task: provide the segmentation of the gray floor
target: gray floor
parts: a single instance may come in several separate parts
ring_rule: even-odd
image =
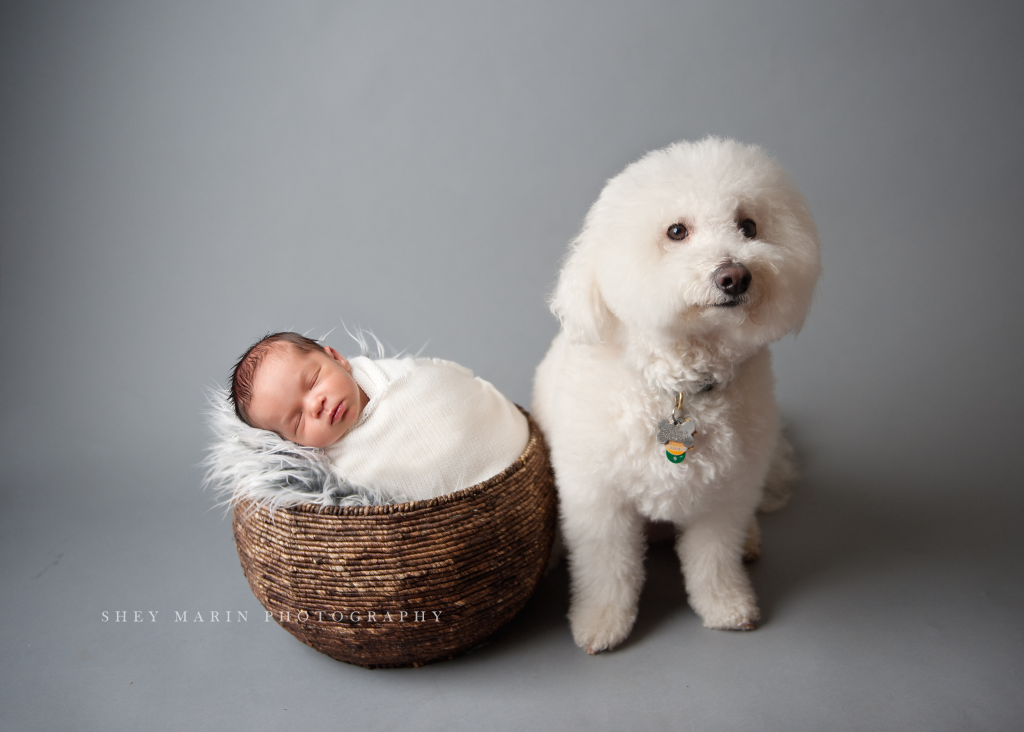
[[[481,4],[5,4],[0,10],[0,485],[0,729],[212,729],[1009,730],[1022,728],[1024,503],[1021,362],[1024,313],[1015,279],[1024,266],[1021,12],[1007,4],[821,3],[793,1],[763,3]],[[391,345],[460,361],[526,405],[533,371],[557,327],[544,305],[566,246],[605,179],[650,148],[711,133],[757,142],[777,156],[808,196],[822,235],[826,276],[804,332],[776,345],[777,392],[805,473],[792,505],[764,520],[764,558],[750,569],[765,613],[762,627],[747,635],[706,631],[686,605],[677,562],[667,546],[652,546],[638,626],[623,648],[592,658],[574,646],[568,630],[565,568],[552,572],[519,617],[471,655],[420,669],[369,671],[333,662],[266,622],[240,571],[228,523],[200,490],[205,387],[222,380],[233,358],[267,329],[293,328],[321,335],[345,322],[372,327]],[[248,611],[249,622],[209,623],[210,611]],[[202,614],[208,622],[174,623],[174,611]],[[327,342],[353,352],[336,330]]]

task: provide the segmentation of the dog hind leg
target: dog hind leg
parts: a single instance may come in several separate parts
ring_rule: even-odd
[[[799,476],[793,460],[793,446],[784,435],[779,433],[776,445],[765,481],[762,499],[758,507],[758,512],[769,513],[778,510],[785,506],[791,498],[793,484]]]
[[[751,563],[756,561],[760,558],[762,548],[761,539],[761,535],[757,517],[755,516],[750,519],[747,529],[744,545],[743,563]]]

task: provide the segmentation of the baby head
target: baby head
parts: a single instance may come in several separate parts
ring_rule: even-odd
[[[359,418],[369,398],[352,378],[350,363],[334,349],[293,332],[279,332],[267,336],[256,343],[245,352],[232,370],[230,395],[237,417],[250,426],[275,432],[284,439],[309,447],[326,447],[340,440]]]

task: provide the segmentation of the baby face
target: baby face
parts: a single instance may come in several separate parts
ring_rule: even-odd
[[[298,444],[311,447],[325,447],[338,441],[355,424],[369,399],[353,379],[349,362],[331,347],[324,347],[322,351],[303,352],[287,344],[280,344],[267,354],[256,372],[248,411],[254,426],[275,432],[282,437]]]

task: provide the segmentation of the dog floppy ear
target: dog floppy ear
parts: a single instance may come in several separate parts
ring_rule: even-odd
[[[579,344],[596,344],[602,342],[613,322],[613,315],[606,305],[598,284],[595,269],[589,260],[589,247],[579,239],[574,242],[560,274],[558,283],[550,302],[551,311],[558,319],[570,343]]]

